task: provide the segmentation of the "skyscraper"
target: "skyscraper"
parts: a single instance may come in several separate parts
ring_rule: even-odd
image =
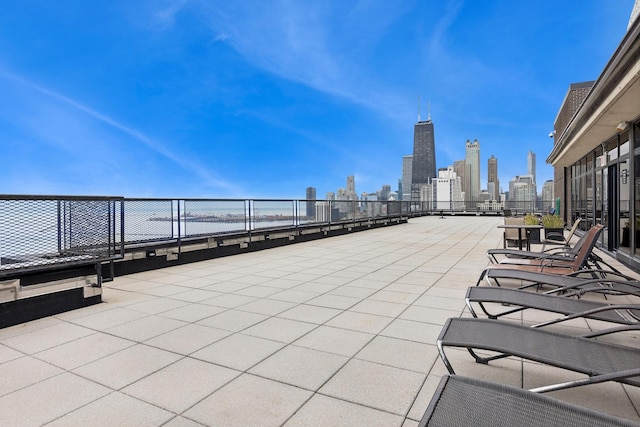
[[[414,127],[414,144],[413,148],[411,194],[411,201],[420,201],[420,191],[421,187],[427,184],[436,177],[435,141],[433,124],[430,118],[426,121],[421,121],[419,116],[418,121]]]
[[[488,160],[488,182],[487,189],[491,197],[491,200],[499,201],[499,195],[500,189],[497,168],[498,170],[498,161],[493,154]]]
[[[529,151],[527,157],[527,174],[532,176],[533,178],[534,183],[536,183],[536,156],[534,152],[533,151]]]
[[[461,190],[463,194],[463,200],[467,198],[469,191],[469,184],[467,179],[468,175],[466,172],[466,167],[465,160],[458,160],[454,162],[453,167],[453,171],[455,172],[461,183]]]
[[[402,191],[401,200],[410,201],[411,199],[411,192],[412,172],[412,168],[413,156],[409,155],[407,156],[403,156],[402,171]]]
[[[348,200],[357,200],[357,194],[355,188],[355,180],[354,176],[348,176],[347,179],[347,184],[346,195]]]
[[[466,171],[467,176],[465,177],[468,181],[469,185],[469,194],[465,194],[466,200],[473,202],[477,202],[479,197],[480,191],[480,145],[477,139],[472,144],[468,139],[466,142],[466,155],[465,159]]]
[[[312,217],[315,215],[316,211],[316,188],[312,187],[307,187],[306,190],[306,216],[308,217]]]

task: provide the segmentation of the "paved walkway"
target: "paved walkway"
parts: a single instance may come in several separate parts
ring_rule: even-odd
[[[487,262],[486,249],[501,246],[500,218],[476,217],[425,217],[410,220],[407,224],[121,277],[105,285],[103,304],[0,330],[0,425],[229,426],[416,426],[445,370],[434,343],[445,319],[463,314],[465,288],[473,284]],[[466,352],[453,350],[454,363],[459,373],[527,387],[570,378],[571,374],[510,358],[488,366],[473,363]],[[560,397],[629,418],[640,419],[640,390],[615,384],[605,384],[559,393]],[[588,326],[574,322],[572,329]]]

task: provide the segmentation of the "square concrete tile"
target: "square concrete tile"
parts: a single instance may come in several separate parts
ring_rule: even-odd
[[[358,303],[360,300],[360,298],[356,298],[337,295],[324,294],[317,297],[311,300],[307,301],[307,304],[312,305],[320,306],[329,308],[342,309],[342,310],[347,309]]]
[[[288,319],[274,317],[266,320],[258,324],[241,331],[244,334],[255,336],[281,342],[288,343],[292,342],[317,327],[317,325]]]
[[[324,426],[341,427],[385,427],[402,426],[403,417],[395,415],[357,404],[337,399],[327,396],[316,394],[283,426],[288,427]]]
[[[265,315],[237,310],[229,310],[202,320],[196,323],[203,325],[234,332],[237,332],[263,321],[269,317]]]
[[[128,305],[127,308],[133,310],[139,311],[148,314],[155,314],[160,313],[174,309],[183,306],[188,302],[176,300],[168,298],[155,297],[148,300],[134,304]]]
[[[117,390],[138,380],[176,361],[182,357],[172,353],[140,344],[130,347],[78,368],[73,371],[75,373],[86,378]]]
[[[187,325],[147,340],[144,344],[184,355],[188,355],[194,352],[230,335],[233,332],[212,328],[197,324],[187,324]]]
[[[122,392],[175,413],[180,413],[194,405],[239,375],[240,372],[205,362],[189,358],[185,358],[169,366],[146,377],[123,389]]]
[[[205,424],[198,423],[181,416],[177,416],[167,423],[162,426],[165,427],[203,427],[204,425]]]
[[[230,427],[235,426],[280,426],[306,402],[313,393],[277,382],[244,374],[184,413],[184,416],[205,424],[210,424],[213,419],[217,425]]]
[[[327,293],[331,295],[336,295],[356,298],[363,299],[368,297],[373,294],[377,290],[355,286],[349,285],[340,286]]]
[[[269,296],[269,299],[285,301],[296,303],[303,303],[312,299],[318,296],[318,293],[314,292],[310,292],[293,289],[288,289]]]
[[[295,342],[295,345],[340,355],[351,357],[367,344],[373,337],[371,334],[326,326],[321,326]]]
[[[0,378],[3,378],[0,382],[0,396],[7,394],[57,375],[64,371],[59,368],[30,356],[25,356],[20,358],[9,361],[0,365]]]
[[[159,316],[179,320],[186,322],[196,322],[226,311],[225,308],[203,304],[193,303],[168,311],[159,314]]]
[[[443,325],[450,317],[459,317],[463,308],[462,304],[459,311],[446,310],[430,307],[414,306],[410,307],[399,316],[402,319],[420,322],[430,323],[438,325]]]
[[[273,287],[258,285],[253,286],[236,291],[234,293],[247,296],[258,298],[263,298],[281,292],[281,289]]]
[[[312,323],[318,324],[322,324],[339,314],[341,310],[304,304],[300,304],[282,313],[278,314],[278,317]]]
[[[10,348],[1,344],[0,345],[0,364],[19,358],[25,355],[24,354],[24,353],[18,351]]]
[[[337,355],[310,349],[293,346],[287,346],[249,370],[250,373],[273,380],[315,391],[321,386],[343,366],[348,361],[347,357]]]
[[[70,371],[71,370],[83,365],[97,360],[126,348],[134,345],[135,343],[131,341],[101,332],[97,332],[90,335],[43,351],[35,354],[37,358]]]
[[[386,287],[384,290],[380,290],[369,297],[370,300],[383,301],[391,303],[402,304],[410,304],[418,298],[418,294],[394,291],[389,291]]]
[[[116,307],[111,310],[105,311],[73,320],[71,321],[75,324],[87,327],[88,328],[103,331],[111,327],[114,327],[138,319],[148,316],[148,314],[142,312],[119,307]]]
[[[374,362],[426,374],[430,371],[438,356],[437,346],[382,336],[377,336],[355,356],[358,359]]]
[[[350,311],[365,313],[390,317],[396,317],[409,307],[408,305],[383,301],[379,301],[370,299],[366,299],[352,307]]]
[[[262,314],[270,316],[274,316],[295,306],[296,304],[291,302],[274,300],[272,299],[259,299],[249,303],[237,308],[239,310]]]
[[[219,307],[228,308],[235,308],[249,303],[253,301],[257,300],[257,298],[241,295],[235,294],[223,294],[218,296],[204,300],[199,302],[203,304],[207,304]]]
[[[346,311],[327,322],[327,326],[332,326],[340,328],[375,334],[377,334],[393,321],[393,319],[389,317],[350,311]]]
[[[392,367],[353,359],[344,367],[326,384],[320,389],[320,393],[357,403],[402,416],[408,412],[423,383],[426,375]]]
[[[172,418],[174,414],[132,397],[118,392],[114,392],[97,400],[52,422],[47,426],[76,426],[81,427],[91,425],[95,425],[96,420],[101,420],[100,425],[125,426],[157,426],[163,424]]]
[[[24,353],[31,354],[92,334],[93,330],[70,323],[62,322],[48,327],[35,330],[31,332],[7,338],[2,340],[2,344]]]
[[[191,357],[239,370],[243,371],[248,369],[257,363],[269,356],[283,347],[282,343],[256,337],[239,334],[234,334],[191,354]]]
[[[184,322],[156,315],[152,315],[139,319],[108,329],[104,332],[137,342],[141,342],[183,326],[187,323]]]
[[[171,299],[180,301],[189,302],[193,303],[198,302],[218,296],[223,295],[222,293],[208,290],[200,289],[193,289],[187,291],[176,294],[171,295]]]
[[[441,332],[442,326],[433,324],[400,319],[396,319],[387,326],[380,334],[381,335],[396,338],[419,342],[435,345],[437,338]]]
[[[0,397],[0,425],[7,426],[28,426],[43,425],[60,417],[109,393],[110,389],[70,373],[63,373],[10,394]],[[34,405],[34,400],[40,403]]]

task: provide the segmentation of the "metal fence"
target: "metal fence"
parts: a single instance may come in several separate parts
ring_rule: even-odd
[[[376,219],[439,214],[501,214],[506,209],[511,209],[513,214],[546,212],[546,203],[508,202],[504,203],[452,202],[421,203],[401,201],[256,199],[142,199],[115,197],[77,197],[9,196],[0,195],[0,276],[10,271],[110,260],[124,255],[125,248],[131,246],[143,246],[159,242],[177,242],[179,247],[185,240],[214,236],[258,233],[267,230],[286,230],[327,225],[362,222]]]
[[[0,275],[10,274],[18,270],[22,271],[64,265],[86,264],[111,259],[122,253],[121,232],[117,227],[117,219],[121,214],[122,198],[102,197],[57,197],[35,196],[0,196]]]
[[[400,202],[378,202],[302,200],[278,199],[129,199],[123,199],[123,210],[122,223],[124,227],[124,245],[142,245],[152,242],[187,239],[230,234],[250,233],[274,229],[292,229],[316,225],[331,224],[385,217],[397,217],[409,211],[402,209]],[[120,218],[116,224],[120,226]]]

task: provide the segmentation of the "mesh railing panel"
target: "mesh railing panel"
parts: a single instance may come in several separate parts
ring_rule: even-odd
[[[254,201],[252,207],[252,212],[251,219],[252,229],[262,229],[288,227],[292,227],[296,225],[295,203],[293,200],[277,201],[263,200],[265,201]]]
[[[129,244],[173,239],[177,237],[177,217],[174,208],[174,202],[170,200],[128,199],[124,201],[124,218],[125,242]],[[118,228],[120,225],[120,218],[119,215],[116,221]]]
[[[110,259],[118,253],[117,238],[120,234],[116,228],[115,219],[116,205],[120,203],[116,198],[78,198],[14,197],[10,196],[0,199],[0,274],[19,269],[29,269],[66,264],[84,263]]]
[[[185,200],[180,214],[181,226],[181,234],[185,237],[193,237],[226,233],[245,232],[247,222],[246,209],[246,202],[243,200]]]

